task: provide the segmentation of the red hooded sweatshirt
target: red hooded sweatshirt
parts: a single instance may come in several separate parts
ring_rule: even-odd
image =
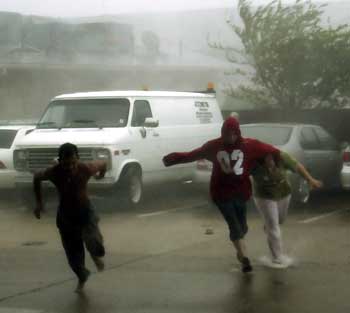
[[[206,159],[213,163],[213,167],[210,184],[210,190],[211,196],[214,201],[226,201],[235,198],[240,198],[247,201],[251,195],[250,171],[256,160],[262,158],[267,154],[279,154],[279,150],[268,144],[263,143],[257,140],[248,138],[242,138],[239,123],[234,117],[229,117],[223,124],[220,137],[216,139],[209,141],[201,147],[189,152],[177,153],[172,153],[164,157],[163,161],[166,166],[170,166],[175,164],[192,162],[197,160]],[[238,137],[234,143],[227,143],[226,136],[232,136],[232,132]]]

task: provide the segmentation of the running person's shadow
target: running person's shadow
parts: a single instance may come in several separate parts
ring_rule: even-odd
[[[255,312],[255,306],[254,302],[255,294],[254,290],[255,288],[254,283],[255,285],[255,280],[254,273],[244,274],[239,273],[238,280],[235,280],[235,284],[233,292],[232,305],[234,312]]]

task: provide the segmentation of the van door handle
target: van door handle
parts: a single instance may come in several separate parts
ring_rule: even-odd
[[[155,137],[159,137],[159,133],[155,132],[153,132],[153,136]]]

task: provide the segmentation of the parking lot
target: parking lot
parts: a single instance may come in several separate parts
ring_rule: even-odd
[[[309,206],[292,208],[283,232],[286,250],[293,262],[288,269],[269,268],[265,262],[268,252],[261,219],[251,205],[249,209],[249,232],[247,238],[248,251],[253,261],[254,273],[246,275],[241,273],[228,238],[226,226],[218,212],[208,201],[206,191],[194,189],[192,185],[160,187],[149,191],[143,204],[135,209],[109,207],[103,204],[101,199],[94,199],[101,218],[101,228],[104,235],[107,249],[105,272],[96,273],[90,260],[88,264],[93,273],[83,294],[79,295],[73,292],[76,283],[75,278],[68,268],[55,225],[55,211],[52,202],[41,220],[37,220],[14,199],[3,195],[0,206],[1,253],[0,312],[58,312],[277,312],[349,312],[348,290],[350,251],[349,231],[350,215],[347,192],[317,194]]]

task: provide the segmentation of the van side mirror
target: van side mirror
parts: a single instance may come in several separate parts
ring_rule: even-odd
[[[159,126],[159,120],[158,120],[154,118],[149,117],[147,118],[146,118],[144,123],[144,127],[147,127],[154,128]]]

